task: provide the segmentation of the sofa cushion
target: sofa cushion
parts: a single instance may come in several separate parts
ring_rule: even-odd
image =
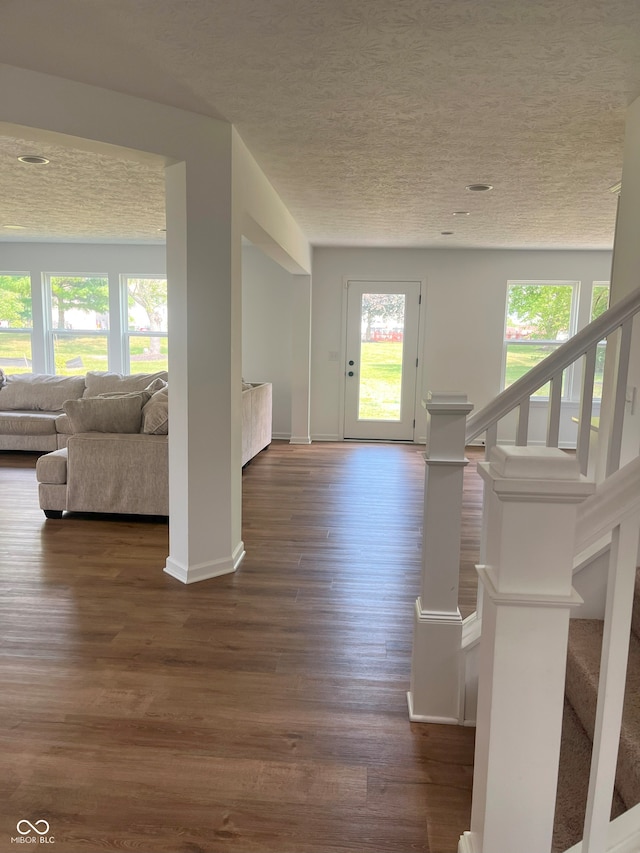
[[[167,381],[168,375],[166,371],[159,371],[155,373],[146,373],[125,375],[117,373],[90,371],[85,376],[86,386],[83,397],[96,397],[103,394],[117,392],[121,393],[136,392],[148,389],[152,393],[165,385]]]
[[[36,474],[38,482],[57,485],[64,484],[67,482],[67,448],[48,453],[40,457],[36,463]]]
[[[98,432],[107,433],[136,433],[140,431],[141,420],[142,398],[141,394],[132,396],[102,397],[86,398],[68,401],[64,405],[64,410],[68,417],[72,433]]]
[[[56,432],[56,428],[55,423],[58,416],[56,413],[45,413],[12,411],[13,412],[0,412],[0,435],[48,435]]]
[[[168,435],[168,393],[166,389],[157,391],[143,407],[142,412],[142,432],[146,434],[164,435]]]
[[[69,419],[67,415],[63,413],[57,416],[55,420],[55,429],[58,434],[71,434],[71,424]]]
[[[85,389],[85,378],[81,376],[60,376],[40,374],[11,374],[6,377],[6,382],[0,389],[0,410],[5,411],[18,410],[51,412],[62,411],[64,402],[70,400],[81,398]]]

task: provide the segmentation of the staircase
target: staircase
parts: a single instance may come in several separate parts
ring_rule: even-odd
[[[640,311],[640,288],[624,298],[476,414],[466,418],[470,407],[464,395],[432,395],[425,404],[429,418],[421,596],[416,601],[409,711],[413,720],[475,724],[478,705],[478,727],[471,831],[461,835],[459,853],[556,853],[637,853],[640,849],[640,654],[640,582],[636,575],[640,521],[640,456],[620,469],[628,371],[635,315]],[[461,623],[450,601],[456,595],[460,538],[450,536],[461,500],[456,493],[464,464],[464,445],[483,436],[489,462],[480,467],[485,486],[485,510],[477,612]],[[558,446],[563,372],[576,362],[582,376],[576,455],[579,471],[599,484],[585,501],[587,483],[570,470]],[[549,381],[550,385],[546,443],[548,450],[527,447],[531,395]],[[607,337],[605,385],[599,440],[595,455],[591,434],[596,346]],[[514,448],[498,444],[498,423],[511,412],[517,413]],[[569,632],[562,748],[559,739],[567,627]],[[552,804],[555,791],[554,749],[561,750],[555,824]],[[532,675],[530,685],[513,663],[521,654]],[[489,620],[483,633],[483,599],[487,597]],[[531,744],[521,747],[523,728]],[[624,700],[628,648],[630,665]],[[572,580],[570,553],[576,554]],[[540,642],[540,653],[530,639],[535,636]],[[545,683],[545,666],[552,675]]]
[[[566,693],[554,831],[553,851],[561,853],[579,842],[582,838],[588,790],[589,770],[594,737],[604,622],[598,619],[576,619],[570,621],[565,692]],[[636,573],[625,697],[611,818],[617,818],[640,802],[640,568]]]

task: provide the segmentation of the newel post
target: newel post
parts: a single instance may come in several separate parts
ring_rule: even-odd
[[[578,461],[557,448],[495,446],[488,461],[477,466],[485,482],[485,507],[487,528],[486,565],[477,567],[484,590],[483,622],[479,656],[479,686],[471,829],[461,837],[458,853],[548,853],[551,849],[563,707],[568,629],[571,607],[582,602],[571,586],[577,505],[594,492],[595,485],[580,475]]]
[[[462,620],[458,607],[461,521],[464,467],[469,463],[465,456],[466,419],[473,406],[464,394],[431,392],[423,404],[428,412],[423,528],[421,590],[415,604],[411,680],[408,702],[410,720],[423,722],[460,723],[462,718],[461,659]]]

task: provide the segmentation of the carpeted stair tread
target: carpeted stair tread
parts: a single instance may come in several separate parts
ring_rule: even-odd
[[[565,700],[562,729],[562,735],[552,849],[553,853],[560,853],[567,850],[582,839],[588,789],[592,744],[575,712],[567,700]],[[618,793],[614,791],[611,820],[625,812],[625,807]]]
[[[570,624],[566,687],[566,695],[589,738],[593,738],[603,629],[603,623],[598,620],[571,619]],[[640,802],[640,642],[633,632],[630,639],[629,661],[616,781],[616,785],[627,807],[630,808]]]

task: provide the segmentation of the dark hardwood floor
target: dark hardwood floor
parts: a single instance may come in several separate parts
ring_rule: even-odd
[[[168,526],[161,520],[71,515],[47,522],[38,507],[33,454],[0,453],[0,852],[16,850],[17,822],[47,820],[57,853],[129,850],[144,853],[342,853],[452,853],[469,823],[474,734],[473,729],[409,723],[407,713],[413,604],[418,588],[424,473],[423,448],[407,445],[343,443],[296,446],[277,441],[243,471],[245,559],[236,574],[186,587],[162,572],[168,546]],[[475,600],[480,484],[471,464],[466,472],[460,610],[470,613]]]

